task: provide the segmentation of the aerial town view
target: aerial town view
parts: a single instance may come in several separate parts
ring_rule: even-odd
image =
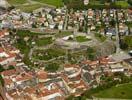
[[[0,0],[0,100],[132,100],[132,0]]]

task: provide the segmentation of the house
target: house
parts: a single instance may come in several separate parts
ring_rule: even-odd
[[[32,87],[30,87],[28,86],[22,89],[15,89],[7,92],[6,95],[7,99],[10,100],[19,100],[17,99],[26,100],[52,100],[50,99],[59,100],[64,100],[63,93],[64,92],[60,90],[62,89],[59,89],[57,85],[53,83],[54,84],[50,84],[48,87],[43,84],[39,84]]]
[[[116,64],[112,64],[110,65],[111,71],[112,72],[124,72],[125,68],[121,63],[114,63]]]
[[[127,59],[123,60],[123,65],[129,68],[127,69],[130,70],[132,69],[132,58]]]
[[[38,82],[45,82],[48,78],[48,73],[42,70],[40,70],[36,72],[37,76]]]
[[[4,81],[4,85],[6,89],[6,90],[10,90],[15,88],[15,85],[12,79],[10,78],[13,76],[15,76],[13,75],[17,73],[15,69],[11,69],[13,70],[8,70],[1,72],[1,76],[2,76]]]
[[[71,64],[65,64],[64,66],[64,70],[65,72],[68,76],[68,78],[72,78],[77,76],[80,75],[82,70],[81,69],[79,65]]]
[[[87,87],[86,83],[82,80],[81,76],[82,70],[79,65],[73,64],[65,64],[64,67],[64,71],[61,75],[63,81],[65,85],[67,90],[72,94],[76,96],[78,96],[84,91],[88,88]],[[80,90],[82,91],[79,91]]]
[[[88,19],[92,19],[94,16],[94,11],[91,9],[89,9],[88,12]]]
[[[9,35],[9,31],[5,29],[5,30],[0,31],[0,38],[4,38],[2,37]]]
[[[84,5],[88,5],[89,4],[89,0],[84,0]]]
[[[6,51],[2,48],[0,48],[0,64],[3,65],[7,64],[11,62],[15,61],[15,59],[16,55],[14,54],[12,54]]]
[[[107,29],[105,33],[107,34],[105,35],[110,35],[113,36],[111,35],[115,36],[116,34],[116,30],[113,28],[109,28],[111,29]]]

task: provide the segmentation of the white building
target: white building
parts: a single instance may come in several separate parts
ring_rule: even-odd
[[[88,5],[89,4],[89,0],[84,0],[84,5]]]

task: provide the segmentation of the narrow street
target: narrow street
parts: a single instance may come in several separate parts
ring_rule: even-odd
[[[116,26],[116,53],[119,53],[121,51],[120,46],[119,31],[118,27],[119,29],[118,16],[118,12],[119,11],[115,10],[115,17],[114,18],[116,22],[115,28]]]

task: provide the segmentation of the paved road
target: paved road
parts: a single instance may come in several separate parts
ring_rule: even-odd
[[[65,22],[64,26],[64,30],[66,30],[68,22],[68,11],[66,11]]]
[[[120,42],[119,44],[120,38],[119,40],[119,35],[118,26],[119,28],[118,21],[118,13],[117,15],[118,11],[116,9],[115,11],[115,17],[114,18],[116,22],[116,53],[119,53],[121,51],[120,46]]]

